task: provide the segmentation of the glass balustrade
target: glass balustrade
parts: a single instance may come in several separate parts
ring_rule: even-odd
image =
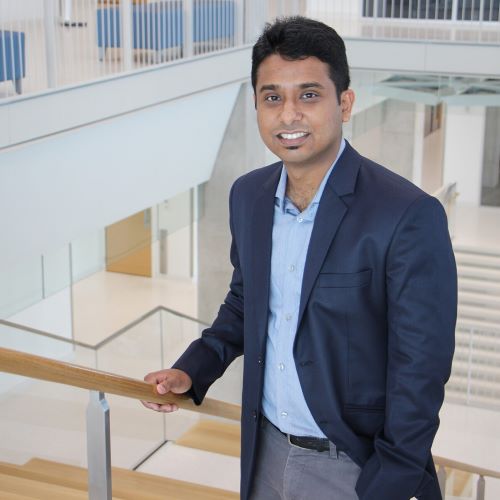
[[[0,326],[0,346],[142,380],[146,373],[169,367],[206,326],[198,321],[167,309],[158,308],[94,346],[57,337],[46,332],[31,330],[4,322]],[[23,464],[33,458],[42,458],[86,467],[86,428],[85,415],[89,397],[88,390],[0,373],[0,426],[2,433],[0,444],[0,461]],[[167,441],[174,442],[201,419],[200,414],[183,410],[167,415],[146,409],[136,400],[108,394],[106,398],[110,407],[112,465],[127,468],[135,468]],[[237,361],[213,387],[208,396],[239,404],[241,391],[241,365]]]

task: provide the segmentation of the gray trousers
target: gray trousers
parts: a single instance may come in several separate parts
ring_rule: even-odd
[[[330,443],[330,452],[320,452],[299,448],[289,444],[287,437],[266,420],[262,421],[259,442],[259,447],[252,491],[250,496],[251,500],[359,500],[354,488],[361,470],[344,452],[338,452],[334,444]]]

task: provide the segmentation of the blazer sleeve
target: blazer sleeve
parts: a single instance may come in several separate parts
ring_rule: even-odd
[[[375,451],[363,468],[358,481],[357,490],[360,500],[408,500],[423,493],[433,477],[426,468],[431,461],[431,446],[439,425],[439,411],[444,398],[444,386],[450,375],[453,353],[457,303],[457,282],[455,261],[448,230],[446,216],[442,206],[435,198],[423,195],[411,204],[396,227],[387,255],[386,276],[388,331],[385,425],[375,436],[374,445]]]
[[[233,224],[233,203],[235,183],[231,189],[230,196],[230,225],[232,240],[230,252],[230,258],[233,268],[233,272],[228,294],[220,308],[217,316],[211,327],[204,330],[200,339],[194,340],[172,367],[185,371],[192,378],[193,386],[187,394],[199,405],[203,400],[209,388],[213,382],[223,375],[226,369],[235,358],[243,354],[243,328],[244,298],[243,281]]]

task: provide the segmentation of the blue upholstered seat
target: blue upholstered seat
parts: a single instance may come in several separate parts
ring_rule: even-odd
[[[22,91],[22,79],[25,75],[25,36],[24,32],[0,30],[0,81],[7,81],[11,80],[14,84],[16,91],[19,95]]]

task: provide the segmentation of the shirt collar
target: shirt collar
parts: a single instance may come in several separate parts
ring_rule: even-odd
[[[322,181],[313,199],[310,204],[311,207],[314,204],[318,204],[320,200],[325,186],[327,181],[337,162],[345,148],[346,143],[344,138],[342,138],[338,153],[334,161],[324,176]],[[287,173],[286,168],[283,164],[279,182],[276,190],[275,197],[275,205],[280,208],[284,214],[285,208],[285,202],[284,204],[286,190],[287,178]]]

